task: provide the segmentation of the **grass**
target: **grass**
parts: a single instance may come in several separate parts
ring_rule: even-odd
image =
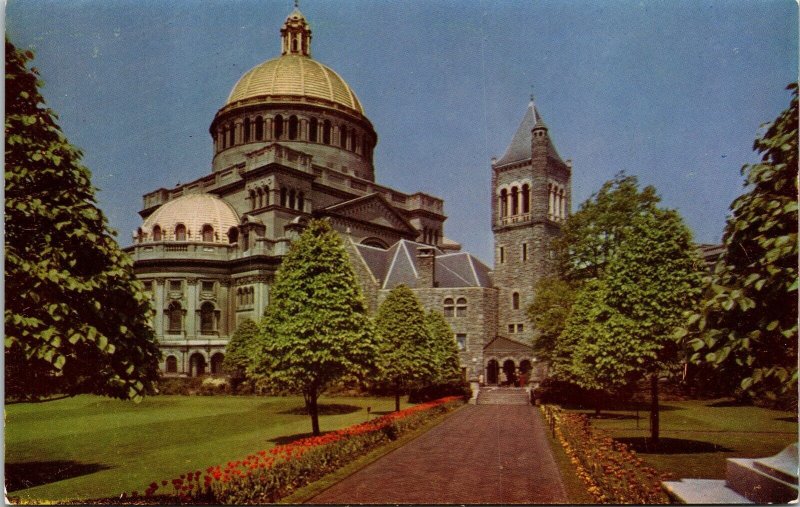
[[[10,496],[29,501],[84,499],[119,496],[122,492],[143,491],[151,482],[174,478],[180,474],[239,459],[253,452],[309,435],[311,419],[302,412],[303,401],[301,397],[179,396],[153,396],[138,404],[92,396],[79,397],[39,404],[18,404],[6,406],[6,480]],[[394,407],[394,398],[321,398],[320,426],[323,432],[363,422],[367,419],[366,407],[371,407],[373,415],[390,412]]]
[[[676,478],[724,479],[726,457],[764,457],[776,454],[788,445],[798,441],[797,414],[793,413],[750,406],[737,406],[724,400],[664,401],[660,415],[660,444],[658,450],[648,446],[649,428],[649,413],[644,405],[639,412],[638,427],[635,410],[611,410],[602,412],[600,418],[594,418],[594,410],[573,410],[585,413],[590,417],[593,426],[610,432],[614,438],[632,445],[642,459],[658,470],[674,474]]]

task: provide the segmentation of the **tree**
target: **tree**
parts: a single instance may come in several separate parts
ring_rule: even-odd
[[[424,384],[436,377],[436,362],[429,348],[430,339],[424,311],[412,290],[403,284],[391,290],[380,306],[375,319],[376,331],[378,335],[380,368],[379,384],[391,390],[395,396],[395,410],[400,411],[400,396],[412,388]]]
[[[367,375],[373,368],[375,360],[375,344],[365,301],[341,240],[326,220],[312,220],[301,235],[293,242],[278,271],[271,293],[271,301],[265,312],[262,329],[248,373],[251,378],[261,383],[302,394],[311,419],[313,435],[320,435],[317,400],[320,395],[330,383],[346,377]]]
[[[659,436],[658,379],[676,367],[679,357],[679,349],[672,338],[675,329],[682,321],[683,313],[696,305],[699,298],[701,281],[701,264],[691,240],[691,234],[675,211],[655,209],[636,217],[625,232],[606,268],[604,276],[587,284],[576,299],[573,313],[564,332],[562,348],[568,345],[574,350],[564,369],[581,387],[611,389],[630,384],[648,376],[651,387],[651,439],[657,444]]]
[[[440,384],[453,384],[461,382],[460,364],[458,347],[454,338],[453,331],[442,313],[432,309],[425,315],[425,324],[429,335],[431,356],[435,358],[435,377],[434,382]]]
[[[604,183],[600,190],[583,203],[577,212],[569,216],[562,228],[562,236],[554,243],[558,252],[561,275],[564,279],[575,282],[580,282],[601,277],[608,263],[613,259],[626,231],[630,226],[633,217],[653,209],[660,200],[654,187],[648,186],[639,191],[637,178],[620,172],[611,180]]]
[[[699,310],[689,314],[687,325],[675,335],[680,339],[686,337],[688,344],[694,351],[692,359],[697,362],[711,364],[737,379],[744,391],[754,396],[762,394],[772,399],[782,394],[796,399],[797,386],[798,298],[797,290],[798,226],[798,86],[795,82],[788,87],[792,94],[790,104],[754,143],[754,150],[761,154],[761,163],[743,166],[742,171],[749,191],[734,200],[723,238],[725,254],[706,281],[704,301]]]
[[[253,353],[253,349],[258,338],[259,329],[256,323],[250,319],[244,319],[236,329],[226,348],[226,353],[222,365],[223,370],[230,376],[232,386],[234,390],[246,379],[246,374],[247,368],[251,362]]]
[[[149,320],[151,316],[150,302],[134,275],[131,259],[118,246],[103,214],[98,208],[88,169],[81,164],[82,153],[69,144],[56,122],[57,115],[47,107],[38,89],[42,84],[35,69],[26,67],[33,56],[30,51],[20,51],[6,38],[5,197],[6,271],[5,344],[5,386],[7,400],[39,400],[56,395],[66,396],[87,393],[137,400],[154,388],[160,355]]]
[[[532,344],[535,352],[538,357],[547,361],[552,360],[558,338],[563,331],[573,303],[575,298],[575,289],[567,282],[557,277],[546,277],[537,283],[534,290],[534,300],[527,310],[527,315],[534,327],[536,334]]]

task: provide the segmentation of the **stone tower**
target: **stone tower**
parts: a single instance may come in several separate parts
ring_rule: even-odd
[[[533,336],[532,327],[526,316],[526,308],[533,302],[533,288],[540,279],[554,273],[555,263],[552,241],[560,234],[561,225],[571,209],[571,163],[562,161],[551,140],[547,128],[532,100],[505,154],[498,160],[492,160],[492,228],[495,242],[494,285],[499,289],[497,334],[529,345]]]

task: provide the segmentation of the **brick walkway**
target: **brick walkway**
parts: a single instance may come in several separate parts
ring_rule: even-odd
[[[508,504],[513,503],[567,503],[566,496],[561,478],[546,439],[546,427],[538,410],[530,406],[518,405],[470,405],[463,408],[436,427],[404,446],[388,454],[308,501],[313,504],[371,503],[375,504],[398,503],[472,503]]]

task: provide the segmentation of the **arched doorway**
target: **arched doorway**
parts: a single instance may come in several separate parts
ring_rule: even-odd
[[[177,368],[178,364],[177,359],[175,356],[171,355],[166,358],[166,373],[177,373]]]
[[[211,375],[217,375],[222,373],[222,363],[224,358],[224,354],[219,352],[212,355],[211,360]]]
[[[531,362],[526,359],[521,361],[520,366],[520,374],[519,385],[523,387],[527,385],[531,377],[532,367]]]
[[[498,375],[499,367],[498,363],[495,359],[491,359],[487,364],[487,372],[486,383],[490,385],[496,385],[498,382]]]
[[[516,366],[513,360],[507,359],[503,364],[502,368],[505,377],[503,385],[508,385],[512,386],[516,385],[517,376],[516,375]]]
[[[190,370],[189,375],[193,377],[200,376],[205,374],[206,366],[206,362],[205,357],[199,353],[195,353],[190,356]]]

